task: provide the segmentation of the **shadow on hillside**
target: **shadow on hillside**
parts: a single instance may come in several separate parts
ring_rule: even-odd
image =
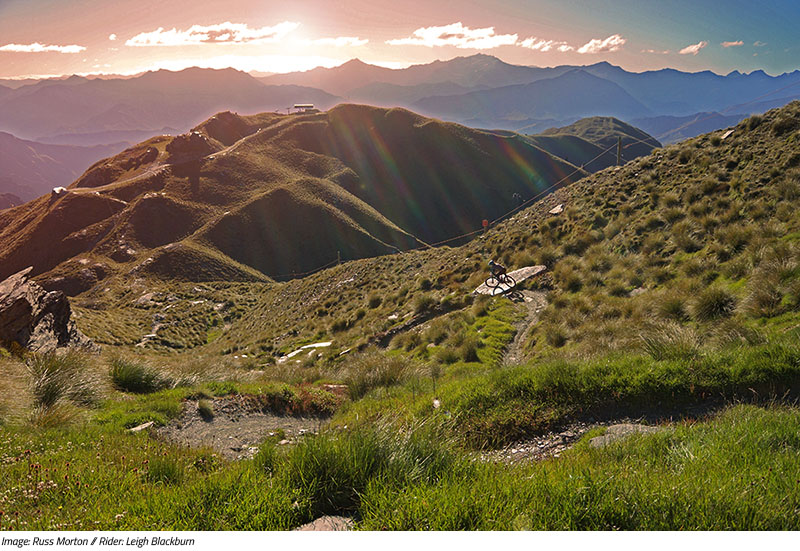
[[[173,165],[172,170],[173,173],[176,177],[188,179],[190,186],[190,190],[193,195],[199,194],[200,190],[200,175],[201,167],[203,162],[201,158],[197,160],[188,161]]]

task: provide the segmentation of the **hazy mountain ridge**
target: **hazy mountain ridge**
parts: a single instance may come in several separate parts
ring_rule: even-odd
[[[153,136],[166,126],[184,131],[215,113],[226,109],[247,112],[258,112],[285,108],[296,103],[314,103],[326,109],[339,101],[324,91],[294,86],[268,86],[247,74],[233,69],[217,70],[192,68],[176,72],[162,70],[127,79],[88,79],[76,77],[65,80],[44,81],[22,87],[0,98],[0,129],[26,138],[59,136],[63,143],[70,134],[88,135],[112,131],[145,131],[151,128]]]
[[[698,116],[700,112],[717,111],[745,116],[783,105],[800,96],[800,70],[772,77],[760,70],[745,74],[737,72],[721,75],[706,71],[691,73],[668,69],[634,73],[604,62],[583,66],[562,66],[547,68],[515,66],[484,54],[469,56],[393,70],[372,66],[356,60],[347,63],[340,68],[324,69],[268,77],[272,82],[289,83],[303,83],[323,88],[328,86],[344,97],[358,89],[357,100],[384,105],[394,104],[422,111],[429,115],[464,124],[527,131],[543,129],[542,119],[551,119],[550,126],[570,124],[582,116],[606,116],[618,114],[607,110],[609,106],[600,104],[577,116],[567,111],[552,112],[546,116],[521,108],[506,117],[487,116],[494,108],[497,97],[521,107],[530,107],[524,88],[515,89],[521,93],[517,98],[512,89],[500,93],[489,90],[534,83],[546,79],[554,79],[572,71],[580,70],[615,84],[655,116]],[[436,86],[445,82],[476,89],[457,94],[446,94],[446,101]],[[432,96],[417,99],[415,103],[407,103],[424,92],[423,85],[435,88]],[[554,92],[559,95],[568,95],[577,93],[567,87]],[[696,133],[709,130],[699,126]],[[674,128],[665,131],[666,137]],[[441,110],[428,109],[432,105]]]
[[[474,121],[480,126],[499,126],[503,121],[529,118],[552,119],[572,118],[577,119],[598,114],[625,119],[644,117],[652,112],[615,83],[595,76],[586,71],[575,69],[554,78],[538,80],[529,84],[508,86],[473,92],[456,96],[444,96],[423,99],[414,104],[420,111],[431,116],[440,116],[447,119]]]
[[[52,145],[23,140],[4,132],[0,132],[0,193],[11,193],[24,200],[30,200],[48,192],[55,187],[68,185],[94,162],[124,148],[124,144],[116,144],[88,147]]]

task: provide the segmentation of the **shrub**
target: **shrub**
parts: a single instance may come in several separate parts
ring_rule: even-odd
[[[381,305],[382,301],[381,297],[377,295],[371,295],[368,299],[368,304],[369,308],[373,309],[376,308]]]
[[[77,405],[88,406],[94,405],[99,398],[97,383],[94,378],[89,375],[86,363],[86,356],[76,351],[70,350],[66,352],[51,352],[40,354],[33,354],[26,360],[26,366],[31,379],[31,390],[36,407],[48,408],[53,406],[63,398]]]
[[[170,387],[172,385],[172,381],[158,373],[156,370],[144,363],[117,357],[111,360],[111,368],[109,372],[114,387],[121,391],[144,394],[145,393],[150,393]]]
[[[709,287],[701,293],[696,299],[693,305],[692,311],[694,319],[698,321],[708,321],[731,316],[735,310],[736,304],[736,299],[728,290],[718,287]]]

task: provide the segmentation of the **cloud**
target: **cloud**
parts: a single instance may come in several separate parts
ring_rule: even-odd
[[[363,39],[356,37],[352,37],[342,36],[344,37],[326,38],[322,38],[310,41],[313,45],[324,45],[337,47],[352,46],[361,46],[368,43],[368,39]]]
[[[640,51],[642,52],[640,53],[656,54],[660,54],[664,55],[672,53],[669,49],[665,50],[645,49],[644,49]]]
[[[86,47],[77,45],[67,45],[63,46],[59,45],[45,45],[37,42],[30,44],[7,44],[3,46],[0,46],[0,51],[5,52],[39,53],[44,52],[53,52],[69,54],[82,52],[86,50]]]
[[[563,41],[545,40],[531,37],[517,43],[519,46],[543,52],[547,52],[555,49],[561,52],[573,51],[575,49],[567,43]]]
[[[603,39],[593,39],[578,49],[577,52],[583,54],[591,54],[611,52],[617,52],[626,43],[626,39],[619,34],[615,34]]]
[[[113,33],[109,35],[108,39],[111,41],[116,41],[118,37],[117,36],[117,35]]]
[[[276,42],[299,27],[300,23],[285,21],[274,26],[250,29],[247,24],[227,22],[208,26],[194,25],[185,31],[174,28],[168,31],[161,27],[154,31],[141,33],[126,41],[126,46],[142,47],[155,46],[180,46],[206,44],[259,44]]]
[[[452,46],[463,49],[490,49],[505,45],[513,45],[517,43],[518,35],[512,34],[496,35],[493,27],[473,29],[463,26],[461,22],[443,26],[422,27],[414,31],[411,37],[389,40],[385,43],[392,45],[417,45],[430,47],[447,46]]]
[[[758,47],[762,47],[767,45],[767,43],[756,40],[753,44],[753,46]]]
[[[725,48],[742,46],[745,43],[741,40],[737,40],[739,41],[724,41],[720,44]]]
[[[689,45],[680,50],[678,53],[682,55],[686,55],[690,54],[693,55],[697,55],[701,49],[705,48],[709,43],[706,41],[702,41],[696,44]]]

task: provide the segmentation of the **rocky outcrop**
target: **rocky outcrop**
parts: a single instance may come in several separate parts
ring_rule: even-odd
[[[44,351],[67,346],[94,347],[91,341],[78,330],[71,316],[71,309],[65,294],[60,291],[47,291],[34,282],[27,279],[33,267],[29,267],[0,282],[0,344],[9,346],[14,343],[32,351]]]
[[[216,149],[209,140],[208,137],[196,131],[194,131],[177,136],[166,146],[166,150],[169,155],[168,162],[172,164],[182,162],[199,159],[216,151]]]

